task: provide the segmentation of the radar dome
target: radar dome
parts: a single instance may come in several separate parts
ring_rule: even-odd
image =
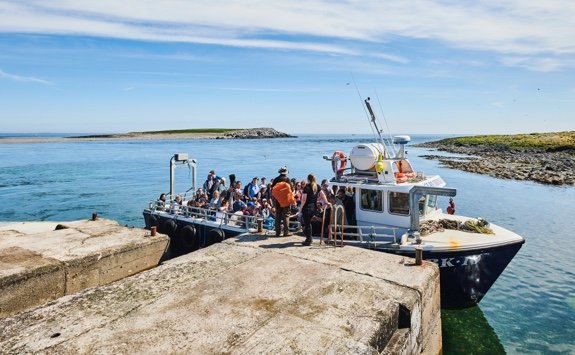
[[[410,136],[406,135],[399,135],[393,137],[393,143],[398,144],[406,144],[410,142],[411,140]]]

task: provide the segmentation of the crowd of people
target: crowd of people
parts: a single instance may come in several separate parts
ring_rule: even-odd
[[[279,175],[269,182],[266,177],[259,178],[255,176],[251,181],[244,185],[233,174],[229,175],[229,185],[227,179],[216,174],[214,170],[210,171],[202,187],[197,190],[193,198],[184,203],[180,195],[176,195],[169,205],[169,213],[178,213],[183,203],[190,207],[208,209],[223,215],[224,213],[263,218],[265,227],[269,229],[275,229],[276,236],[289,236],[293,230],[298,230],[300,225],[306,238],[304,244],[310,244],[312,235],[318,235],[322,229],[327,233],[326,225],[329,221],[333,205],[342,205],[346,214],[343,217],[346,225],[355,225],[355,209],[354,190],[350,188],[331,187],[327,179],[322,180],[321,184],[317,184],[316,177],[310,173],[306,179],[300,180],[288,177],[288,167],[283,167],[278,170]],[[165,201],[166,195],[162,194],[159,200]]]

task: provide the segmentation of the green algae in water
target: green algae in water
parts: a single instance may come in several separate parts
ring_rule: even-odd
[[[443,352],[444,355],[460,354],[472,355],[470,354],[505,354],[505,351],[497,335],[478,306],[468,308],[455,310],[441,309]]]

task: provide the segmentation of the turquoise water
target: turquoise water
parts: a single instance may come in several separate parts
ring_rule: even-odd
[[[288,165],[290,176],[301,179],[313,171],[319,178],[332,176],[331,165],[321,158],[337,149],[348,153],[356,143],[373,141],[367,136],[320,135],[303,135],[295,139],[247,140],[133,141],[8,144],[0,144],[0,198],[4,202],[0,211],[0,221],[45,220],[60,221],[89,218],[93,212],[127,225],[142,227],[144,223],[141,212],[150,200],[169,190],[169,160],[174,153],[185,152],[198,160],[198,183],[202,184],[208,171],[214,169],[223,177],[233,173],[245,184],[254,176],[274,178],[280,165]],[[502,180],[440,167],[436,161],[422,159],[417,155],[428,154],[429,150],[408,147],[408,154],[416,170],[441,175],[450,187],[458,188],[456,213],[483,218],[513,230],[525,237],[526,243],[475,311],[449,313],[444,319],[451,334],[443,334],[447,344],[459,344],[446,349],[445,353],[481,353],[481,337],[474,337],[477,332],[490,332],[490,339],[498,339],[503,349],[509,354],[575,354],[575,275],[573,250],[575,239],[571,222],[574,214],[575,187],[546,186],[534,183]],[[177,172],[179,192],[188,189],[190,178],[187,168],[180,168]],[[442,138],[442,136],[412,136],[414,143]],[[457,335],[458,324],[463,321],[470,324]],[[502,349],[495,346],[483,352],[498,352]],[[452,341],[456,335],[471,341]],[[485,326],[475,327],[479,322]]]

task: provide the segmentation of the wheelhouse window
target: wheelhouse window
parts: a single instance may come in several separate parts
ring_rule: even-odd
[[[437,195],[428,195],[427,204],[428,210],[435,210],[437,203]]]
[[[409,215],[409,193],[393,192],[389,192],[389,212],[393,214],[405,215]]]
[[[383,211],[383,204],[382,197],[383,199],[382,191],[365,189],[361,189],[361,209],[364,210],[374,211],[381,212]]]

